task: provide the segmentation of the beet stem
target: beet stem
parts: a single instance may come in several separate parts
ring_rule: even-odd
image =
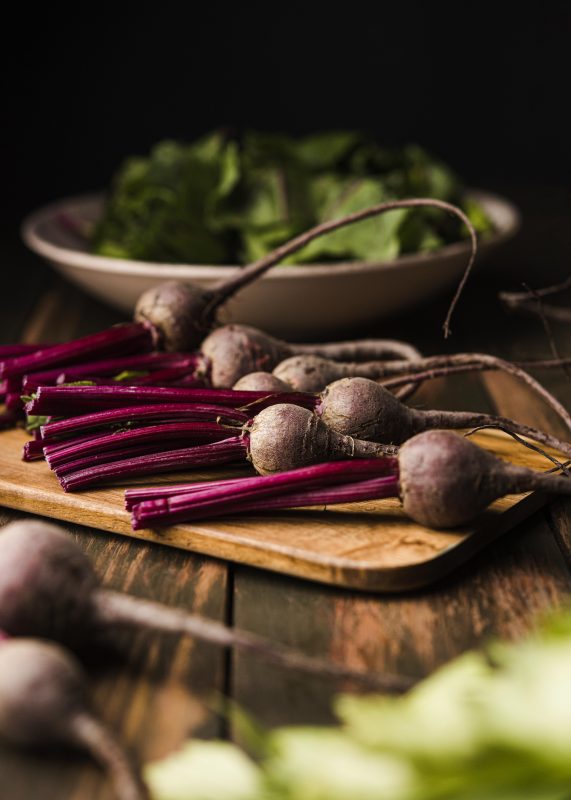
[[[125,507],[130,511],[133,505],[142,501],[163,499],[196,493],[203,494],[209,492],[213,497],[215,490],[222,489],[226,492],[232,487],[232,491],[248,490],[254,488],[263,487],[277,492],[281,490],[288,492],[294,487],[342,483],[353,480],[357,481],[373,476],[385,475],[395,472],[397,468],[397,459],[389,457],[383,460],[378,458],[357,460],[328,462],[299,468],[273,475],[198,482],[177,485],[130,489],[125,491]]]
[[[150,800],[150,794],[141,777],[130,762],[126,754],[107,727],[99,720],[89,713],[85,712],[76,714],[70,721],[70,730],[76,742],[90,754],[108,776],[115,790],[118,800]]]
[[[36,351],[32,353],[0,362],[0,377],[9,377],[22,375],[60,364],[71,364],[88,358],[101,357],[107,354],[119,352],[123,355],[151,350],[153,345],[153,340],[151,328],[145,324],[137,323],[126,323],[109,328],[104,331],[65,343],[51,346]]]
[[[247,441],[244,436],[235,436],[221,441],[200,446],[170,450],[165,452],[136,456],[78,471],[60,478],[60,483],[65,491],[74,491],[98,483],[114,481],[118,479],[128,479],[151,474],[158,474],[198,467],[224,464],[246,459]]]
[[[152,524],[168,524],[236,514],[312,506],[331,505],[382,499],[398,496],[399,490],[398,476],[394,474],[390,476],[343,484],[331,487],[321,486],[317,488],[299,489],[270,496],[263,489],[246,492],[241,496],[235,491],[236,487],[231,487],[225,494],[219,491],[215,497],[213,492],[199,492],[176,497],[171,500],[146,501],[134,506],[132,514],[133,529],[137,530]]]
[[[94,608],[97,622],[103,627],[112,626],[124,626],[189,636],[221,646],[245,650],[276,664],[303,672],[343,680],[352,680],[368,688],[393,693],[400,693],[409,689],[413,683],[411,679],[392,674],[376,675],[355,670],[295,651],[284,645],[271,642],[255,634],[228,627],[221,623],[192,614],[180,609],[170,608],[154,602],[107,590],[99,590],[94,596]]]
[[[460,367],[457,371],[494,370],[501,370],[518,378],[547,403],[565,423],[568,429],[571,430],[571,417],[563,405],[539,382],[518,365],[488,354],[472,353],[439,356],[423,359],[422,365],[411,363],[396,367],[386,363],[387,374],[400,374],[404,377],[383,381],[383,385],[388,389],[409,382],[418,382],[439,376],[449,374],[451,367]],[[541,362],[526,362],[531,365],[538,366],[548,364],[552,366],[561,366],[560,360],[549,360]],[[435,370],[440,368],[446,369],[436,375]]]
[[[225,407],[229,409],[256,406],[260,409],[277,402],[294,402],[298,404],[311,407],[314,402],[312,396],[304,393],[269,393],[265,391],[238,391],[230,389],[215,389],[115,385],[111,386],[42,386],[38,388],[35,398],[26,405],[27,413],[35,415],[58,414],[73,414],[86,407],[101,410],[128,407],[134,405],[173,404],[211,404]]]
[[[509,433],[514,433],[531,439],[556,450],[571,458],[571,443],[567,442],[535,428],[504,417],[476,412],[448,411],[433,411],[415,410],[415,415],[422,421],[418,431],[433,429],[452,429],[471,428],[484,426],[491,427],[500,427]]]
[[[310,354],[338,361],[353,361],[357,362],[390,358],[396,358],[414,361],[422,358],[422,354],[412,345],[407,342],[396,340],[365,339],[359,340],[312,344],[290,344],[292,355],[303,354]]]
[[[250,417],[244,412],[224,406],[192,404],[154,404],[147,406],[139,406],[125,407],[95,412],[47,423],[41,427],[42,440],[46,443],[50,443],[57,439],[73,437],[88,432],[118,426],[131,425],[142,426],[169,422],[219,422],[223,420],[229,424],[244,424]]]
[[[213,296],[205,315],[209,319],[218,307],[242,288],[249,284],[275,264],[292,254],[319,237],[351,224],[397,209],[426,207],[437,208],[454,215],[461,220],[469,231],[471,247],[471,251],[467,266],[453,297],[444,322],[444,334],[446,338],[450,333],[450,322],[453,312],[472,269],[477,251],[477,235],[472,223],[462,210],[452,204],[432,198],[411,198],[391,201],[369,207],[335,220],[329,220],[314,227],[278,247],[257,261],[236,271],[232,277],[214,285]]]
[[[169,440],[176,439],[181,440],[187,444],[221,440],[228,437],[228,430],[217,423],[211,422],[175,422],[147,426],[126,431],[101,435],[78,442],[73,441],[65,446],[45,446],[45,458],[52,469],[80,457],[112,451],[141,443],[163,444],[163,449],[169,449]]]

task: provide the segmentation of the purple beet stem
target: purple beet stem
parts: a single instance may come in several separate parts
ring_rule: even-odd
[[[125,459],[82,470],[60,478],[60,483],[65,491],[73,491],[98,483],[106,483],[121,479],[129,479],[145,475],[176,471],[190,468],[229,463],[245,459],[248,445],[246,436],[234,436],[221,441],[200,446],[183,448]]]
[[[213,404],[235,408],[247,408],[251,417],[268,405],[278,403],[292,403],[313,409],[318,399],[314,396],[306,393],[271,393],[259,391],[243,391],[212,389],[165,387],[136,387],[117,385],[115,386],[53,386],[39,387],[35,399],[25,405],[27,413],[34,415],[63,415],[81,413],[81,409],[90,408],[107,409],[146,404],[182,403]]]
[[[46,347],[48,345],[38,344],[11,344],[7,345],[0,345],[0,359],[4,360],[31,353]]]
[[[211,497],[242,494],[251,490],[279,492],[288,492],[299,486],[305,487],[326,485],[361,480],[382,475],[393,474],[398,468],[398,458],[388,456],[383,458],[348,460],[322,463],[298,468],[272,475],[197,482],[174,485],[127,489],[125,493],[125,506],[128,511],[137,503],[147,500],[156,500],[174,498],[180,495],[190,495],[196,493]]]
[[[105,331],[66,343],[47,347],[26,355],[0,361],[0,378],[23,375],[62,364],[70,364],[89,359],[101,358],[111,354],[119,354],[124,355],[149,351],[154,347],[151,327],[138,323],[130,323],[113,327]]]
[[[136,406],[95,412],[48,423],[40,428],[44,443],[50,443],[57,439],[73,437],[77,434],[117,425],[134,424],[138,427],[152,423],[201,421],[214,422],[221,418],[225,424],[242,424],[248,421],[249,416],[241,411],[222,406],[193,404],[154,404],[156,405]]]
[[[184,423],[176,422],[148,426],[132,430],[90,437],[79,442],[74,440],[63,445],[48,445],[44,447],[44,454],[50,467],[54,469],[74,459],[144,444],[161,445],[163,450],[170,448],[166,445],[174,438],[187,444],[221,440],[229,437],[228,428],[213,422],[190,422]]]
[[[127,370],[154,370],[172,367],[189,365],[196,366],[199,361],[197,356],[191,356],[175,353],[158,353],[154,352],[124,357],[91,361],[77,365],[66,365],[47,370],[26,374],[23,380],[22,387],[25,393],[31,392],[41,386],[52,385],[89,378],[104,376],[113,376]]]
[[[236,485],[227,489],[207,490],[164,500],[145,501],[134,506],[132,512],[132,525],[135,530],[154,524],[164,525],[251,511],[260,512],[271,510],[317,505],[328,505],[379,499],[397,496],[399,492],[399,479],[396,473],[370,479],[352,481],[351,472],[348,468],[345,482],[332,486],[323,485],[309,488],[300,488],[296,481],[290,481],[289,487],[280,487],[278,496],[275,489],[261,485],[238,494]],[[292,474],[284,472],[283,477]],[[354,462],[349,462],[348,467]]]

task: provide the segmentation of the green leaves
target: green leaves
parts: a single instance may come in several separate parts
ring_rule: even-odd
[[[261,772],[239,748],[227,742],[213,742],[193,741],[180,750],[163,761],[150,764],[144,772],[155,800],[250,800],[261,797],[262,781]]]
[[[238,142],[217,131],[188,145],[166,140],[156,145],[147,158],[135,157],[127,159],[115,177],[102,219],[95,229],[92,245],[94,253],[116,257],[175,263],[219,263],[248,262],[261,257],[280,244],[316,224],[389,199],[426,195],[461,204],[482,234],[492,228],[482,208],[472,199],[463,201],[458,180],[449,169],[415,145],[392,151],[381,147],[357,132],[332,131],[297,139],[283,135],[249,132]],[[324,261],[392,259],[401,253],[434,249],[467,235],[458,223],[433,210],[404,210],[350,226],[318,240],[290,258],[290,264]]]
[[[325,800],[522,800],[569,800],[571,779],[571,612],[551,620],[542,635],[517,644],[494,644],[487,653],[468,653],[445,666],[402,698],[373,696],[339,697],[336,706],[342,725],[336,728],[282,728],[266,734],[260,762],[255,764],[233,744],[195,742],[168,759],[148,767],[147,773],[155,800]]]

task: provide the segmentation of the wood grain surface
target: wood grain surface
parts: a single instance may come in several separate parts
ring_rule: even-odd
[[[150,597],[200,609],[211,616],[349,666],[421,676],[469,648],[479,646],[493,636],[515,639],[525,634],[547,610],[568,603],[571,592],[571,502],[556,499],[441,581],[421,590],[384,595],[331,587],[106,533],[102,534],[95,518],[92,529],[64,522],[64,526],[93,557],[104,582]],[[237,735],[233,726],[215,716],[199,700],[211,698],[213,692],[224,692],[265,725],[331,720],[331,698],[341,687],[333,681],[296,675],[242,654],[227,655],[177,638],[123,636],[113,653],[85,654],[84,661],[92,683],[94,707],[140,758],[175,748],[185,733]],[[544,356],[551,352],[542,327],[537,320],[507,315],[495,300],[497,289],[516,288],[536,274],[535,286],[556,282],[568,272],[568,222],[571,204],[567,193],[521,191],[519,196],[508,187],[496,186],[524,206],[525,223],[521,237],[483,272],[477,267],[453,325],[453,337],[445,343],[439,331],[449,298],[437,300],[406,319],[356,333],[408,338],[426,353],[477,350],[514,358]],[[0,235],[0,257],[8,275],[0,291],[0,341],[63,339],[103,328],[119,320],[119,315],[58,280],[20,247],[6,248]],[[33,755],[0,747],[0,798],[13,800],[112,800],[107,784],[84,756],[60,751]],[[510,379],[491,375],[458,377],[446,385],[436,381],[414,397],[414,405],[500,412],[565,434],[542,404],[537,404]],[[571,381],[563,374],[539,375],[567,406],[571,406]],[[559,326],[553,330],[562,353],[571,351],[569,330]],[[22,512],[0,511],[0,525],[22,516]],[[544,230],[551,231],[547,248]]]

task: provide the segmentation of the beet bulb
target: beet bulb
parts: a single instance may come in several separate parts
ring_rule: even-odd
[[[501,416],[477,412],[413,409],[404,404],[382,385],[368,379],[355,377],[341,379],[330,384],[322,394],[316,412],[329,427],[337,432],[367,440],[399,445],[418,433],[433,429],[459,429],[486,426],[499,427],[509,432],[532,439],[571,457],[571,443],[560,439],[535,428]]]
[[[421,354],[410,344],[396,340],[370,339],[341,342],[308,344],[291,344],[273,337],[251,326],[233,324],[218,328],[205,338],[201,345],[201,353],[210,363],[210,378],[213,388],[248,388],[245,386],[235,387],[236,382],[250,373],[270,372],[285,360],[291,357],[339,360],[366,360],[396,358],[404,360],[421,358]],[[330,381],[325,381],[317,390],[321,389]],[[256,383],[255,388],[266,388]],[[311,388],[303,391],[315,391]]]
[[[118,800],[145,800],[149,795],[138,772],[130,763],[125,753],[106,726],[92,714],[87,703],[87,679],[80,665],[73,656],[56,644],[32,639],[14,639],[0,642],[0,736],[14,745],[27,747],[62,745],[73,746],[88,752],[107,774],[114,787]]]
[[[324,222],[295,237],[246,267],[236,269],[229,278],[223,280],[208,289],[195,284],[170,281],[158,285],[143,293],[137,302],[134,320],[150,324],[164,347],[184,351],[194,350],[199,346],[201,339],[215,327],[218,309],[241,289],[253,282],[271,267],[316,239],[343,227],[396,209],[428,207],[442,210],[455,216],[462,221],[469,231],[471,251],[467,267],[453,299],[445,321],[445,335],[449,333],[450,317],[471,269],[477,252],[477,235],[472,223],[462,210],[449,203],[431,198],[412,198],[381,203],[352,213],[344,217]],[[238,376],[225,386],[231,386],[242,375]],[[249,372],[260,368],[253,367]]]
[[[469,523],[488,506],[497,499],[509,494],[517,494],[536,490],[566,495],[571,494],[571,479],[539,472],[505,462],[467,439],[450,431],[434,430],[419,434],[405,443],[399,451],[399,467],[400,493],[405,513],[420,524],[435,528],[451,528]]]
[[[187,635],[225,647],[235,647],[251,652],[268,661],[293,669],[338,679],[350,679],[364,686],[389,691],[403,691],[411,685],[411,680],[392,675],[379,675],[357,671],[301,653],[253,634],[189,612],[102,588],[88,558],[70,536],[54,525],[32,520],[25,520],[7,525],[0,534],[0,629],[12,636],[38,636],[56,640],[71,647],[98,639],[114,629],[127,628]]]

